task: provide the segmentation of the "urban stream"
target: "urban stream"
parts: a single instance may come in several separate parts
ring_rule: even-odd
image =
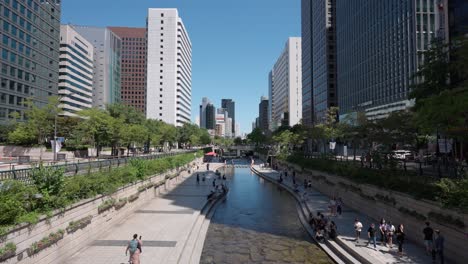
[[[231,168],[226,169],[225,173],[228,179],[229,192],[226,200],[218,206],[211,221],[204,245],[200,264],[214,263],[218,264],[225,263],[334,263],[331,259],[313,242],[302,225],[298,217],[295,200],[288,192],[252,173],[249,168]]]

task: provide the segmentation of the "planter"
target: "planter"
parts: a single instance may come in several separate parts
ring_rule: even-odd
[[[139,197],[139,193],[135,193],[137,194],[134,194],[128,197],[128,202],[132,202],[138,199]]]
[[[446,215],[431,211],[428,215],[429,219],[434,220],[434,221],[439,223],[440,224],[447,224],[460,229],[463,229],[465,226],[464,222],[461,219],[453,217],[450,215]]]
[[[34,242],[27,251],[29,256],[34,255],[47,248],[55,244],[62,239],[63,239],[65,231],[60,229],[57,232],[49,234],[49,236],[45,237],[39,241],[38,242]]]
[[[71,221],[66,229],[67,233],[69,234],[74,232],[80,229],[82,229],[89,225],[91,223],[92,217],[93,216],[89,216],[80,219],[76,221]]]
[[[115,200],[114,199],[111,199],[107,200],[102,204],[98,207],[98,214],[100,214],[106,211],[111,209],[114,205],[115,204]]]
[[[12,243],[7,243],[5,246],[5,247],[0,248],[0,262],[6,261],[7,260],[15,256],[16,254],[16,245]]]
[[[138,187],[138,192],[143,192],[148,189],[152,188],[155,184],[151,182],[142,186]]]
[[[127,202],[127,200],[125,197],[124,199],[120,199],[119,201],[114,204],[114,208],[117,210],[118,210],[125,206]]]

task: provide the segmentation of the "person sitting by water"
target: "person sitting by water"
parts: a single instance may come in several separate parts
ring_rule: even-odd
[[[324,240],[324,230],[322,229],[317,229],[316,234],[315,236],[316,240],[320,242]]]
[[[337,227],[334,221],[331,221],[329,228],[329,238],[331,239],[335,239],[337,236]]]
[[[312,183],[310,179],[308,182],[308,187],[311,188],[312,187]]]
[[[203,174],[202,181],[204,182],[206,178],[205,179],[205,174]]]
[[[297,192],[295,193],[299,192],[299,189],[297,184],[294,184],[294,192]]]
[[[222,179],[225,180],[226,180],[226,177],[224,173]]]
[[[216,192],[212,190],[211,190],[209,195],[208,193],[207,199],[209,200],[214,197],[215,193]]]

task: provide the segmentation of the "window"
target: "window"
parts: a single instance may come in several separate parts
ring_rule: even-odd
[[[161,13],[161,17],[164,17],[164,13]]]
[[[164,24],[164,20],[161,20],[161,24]]]
[[[158,108],[161,110],[163,110],[163,108],[161,107]]]

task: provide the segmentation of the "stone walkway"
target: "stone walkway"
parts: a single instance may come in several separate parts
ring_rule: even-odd
[[[398,251],[395,239],[395,246],[391,249],[378,243],[376,249],[367,245],[367,230],[371,223],[375,223],[377,226],[378,221],[356,211],[344,206],[342,216],[332,217],[331,218],[328,207],[330,203],[330,199],[316,190],[309,188],[305,192],[305,200],[309,210],[315,214],[319,211],[327,216],[337,224],[339,234],[338,239],[349,249],[360,255],[371,262],[376,264],[399,263],[432,263],[431,258],[426,254],[424,249],[406,240],[403,246],[403,257],[398,256]],[[364,225],[361,235],[361,239],[357,244],[355,240],[354,221],[357,217],[362,224]],[[276,181],[279,177],[279,172],[266,168],[261,168],[257,166],[256,169],[266,176]],[[292,177],[290,175],[287,177],[283,177],[283,183],[293,189]],[[304,187],[299,185],[299,194],[304,198]]]
[[[112,228],[99,240],[91,241],[89,246],[81,250],[65,263],[74,264],[88,264],[93,263],[108,264],[128,263],[128,259],[125,255],[125,250],[128,242],[134,233],[142,236],[143,247],[141,257],[141,263],[162,263],[166,264],[178,262],[193,227],[206,201],[206,196],[212,188],[212,180],[215,176],[213,171],[208,172],[205,183],[201,181],[201,176],[205,171],[206,165],[200,165],[200,171],[196,171],[190,176],[184,177],[181,182],[170,190],[153,199],[133,213],[133,215]],[[200,173],[200,184],[196,183],[196,173]],[[215,170],[213,163],[209,168]],[[204,241],[197,241],[198,244]]]

